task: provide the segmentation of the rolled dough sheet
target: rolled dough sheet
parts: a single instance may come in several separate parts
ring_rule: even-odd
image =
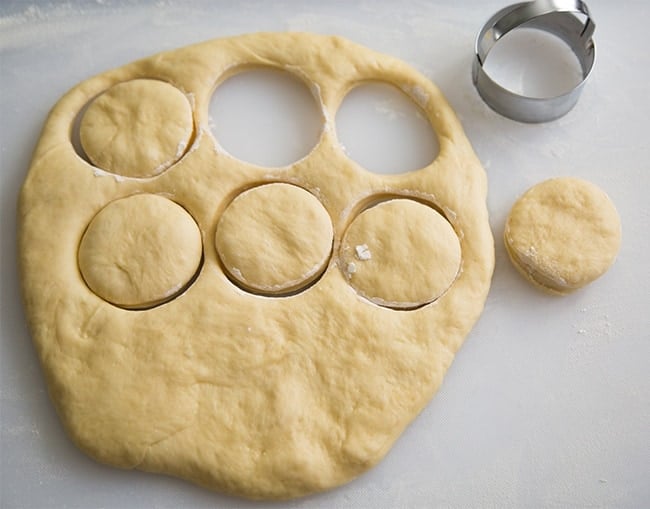
[[[486,176],[455,115],[437,88],[409,65],[338,37],[290,33],[260,33],[210,41],[147,58],[81,82],[61,99],[48,118],[19,198],[20,263],[25,307],[52,399],[72,440],[89,455],[110,465],[175,475],[216,490],[250,498],[288,498],[323,490],[348,482],[377,463],[435,393],[462,342],[482,312],[495,262],[486,206]],[[215,87],[232,74],[259,64],[295,74],[312,92],[323,116],[321,139],[307,156],[288,167],[264,168],[235,159],[220,147],[208,127],[208,106]],[[391,176],[372,174],[347,157],[336,139],[335,114],[347,92],[368,79],[393,84],[410,97],[432,124],[439,141],[439,154],[432,163],[417,171]],[[264,273],[252,276],[256,284],[284,285],[279,296],[233,278],[235,266],[225,266],[218,227],[229,206],[251,189],[271,184],[293,186],[306,202],[287,209],[282,220],[293,227],[280,232],[273,242],[301,238],[309,244],[305,257],[267,281]],[[170,213],[187,228],[188,237],[176,237],[164,228],[141,241],[170,262],[165,273],[146,250],[135,249],[131,265],[120,262],[128,238],[155,218],[131,222],[112,212],[119,203],[137,204],[139,196],[160,197],[160,223],[168,222]],[[364,225],[364,212],[382,212],[385,202],[396,208],[404,222],[391,228],[389,242],[408,247],[414,242],[409,224],[435,223],[428,244],[447,264],[436,278],[435,256],[422,259],[416,247],[383,253],[371,236],[377,224]],[[103,125],[124,125],[132,141],[116,132],[115,143],[101,145],[108,159],[93,158],[94,142],[84,142],[89,155],[76,150],[69,136],[85,108],[99,122],[120,111],[120,121]],[[154,108],[135,130],[138,106],[124,90],[136,84],[142,96],[172,105],[178,117],[171,140],[144,128],[158,116]],[[351,230],[367,272],[386,271],[385,281],[401,281],[358,291],[342,239]],[[87,248],[131,281],[118,299],[112,298],[113,279],[99,276],[103,290],[85,281]],[[239,238],[235,227],[222,240],[267,254],[264,235]],[[93,223],[122,218],[122,226],[105,229],[118,235],[120,242],[94,235]],[[252,221],[269,225],[273,203],[261,208],[254,199]],[[145,162],[132,166],[113,162],[127,153]],[[191,105],[192,131],[183,119],[186,104]],[[419,305],[405,309],[395,305],[413,297]],[[92,111],[92,101],[120,104]],[[200,233],[199,261],[195,250],[194,224]],[[326,238],[319,248],[307,227]],[[192,254],[185,260],[177,248],[184,243]],[[424,290],[411,296],[402,285]],[[80,249],[83,239],[94,241]]]

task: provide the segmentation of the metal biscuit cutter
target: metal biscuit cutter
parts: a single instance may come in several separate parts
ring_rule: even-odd
[[[571,110],[576,103],[595,62],[595,45],[593,38],[595,23],[591,17],[586,3],[580,0],[536,0],[511,5],[497,12],[487,21],[478,34],[475,44],[475,56],[472,73],[474,83],[481,97],[495,111],[516,121],[531,123],[545,122],[559,118]],[[582,80],[569,91],[560,95],[546,98],[531,97],[515,93],[501,86],[486,73],[483,67],[489,52],[501,38],[509,32],[520,27],[538,29],[553,34],[565,42],[576,56],[582,69]],[[586,16],[586,21],[582,21],[575,14]]]

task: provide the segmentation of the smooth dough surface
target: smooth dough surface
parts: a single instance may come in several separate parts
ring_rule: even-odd
[[[345,234],[341,250],[342,267],[351,284],[360,294],[377,303],[396,308],[414,308],[433,301],[445,292],[453,282],[460,268],[461,258],[460,242],[450,223],[434,209],[414,200],[395,199],[382,202],[362,212],[352,223]]]
[[[85,80],[65,95],[51,110],[19,198],[20,268],[26,314],[54,404],[72,440],[93,458],[112,465],[175,475],[215,490],[252,498],[289,498],[327,489],[350,481],[377,463],[436,392],[455,355],[481,313],[490,286],[495,254],[486,206],[487,178],[453,111],[435,85],[405,63],[337,37],[292,33],[260,33],[210,41],[157,55]],[[86,283],[77,263],[89,254],[79,245],[95,228],[92,219],[121,201],[141,194],[160,197],[181,210],[198,227],[202,242],[202,264],[187,286],[172,299],[136,310],[114,305]],[[324,209],[329,219],[320,214],[299,219],[314,229],[305,238],[327,244],[333,236],[332,249],[321,276],[287,296],[259,295],[225,272],[217,251],[218,224],[236,198],[251,189],[274,183],[290,185],[308,194],[309,209]],[[319,142],[307,156],[288,166],[267,169],[234,158],[222,149],[211,133],[208,111],[213,91],[229,76],[259,64],[294,73],[314,95],[324,123]],[[397,309],[368,300],[354,288],[340,257],[344,234],[364,209],[387,198],[417,202],[416,210],[445,216],[449,245],[429,237],[430,247],[452,249],[449,267],[456,267],[460,245],[461,270],[443,270],[445,283],[432,286],[435,257],[421,259],[416,243],[428,234],[417,230],[409,252],[419,263],[402,265],[402,278],[416,288],[425,281],[425,294],[399,293],[399,287],[386,286],[385,293],[400,300],[435,300],[416,309]],[[335,113],[347,93],[359,83],[373,80],[393,84],[420,106],[438,136],[439,154],[428,167],[398,175],[372,174],[347,157],[336,138]],[[141,96],[167,105],[169,86],[190,100],[196,133],[182,157],[155,176],[131,178],[178,153],[178,134],[134,130],[130,120],[119,131],[132,141],[109,149],[133,163],[140,147],[167,154],[124,175],[103,171],[75,151],[69,136],[81,111],[93,99],[135,82],[142,86]],[[117,231],[117,240],[96,238],[91,244],[114,259],[122,252],[121,243],[155,214],[135,210]],[[155,235],[153,244],[174,254],[196,248],[196,238],[185,239]],[[270,204],[255,207],[254,217],[264,225],[288,219]],[[171,284],[161,269],[153,299]],[[158,262],[141,265],[153,285]],[[405,234],[410,227],[391,217],[391,230]],[[373,260],[382,260],[381,248],[366,240]],[[289,215],[305,209],[296,197]],[[83,274],[91,273],[97,265],[91,259]],[[113,283],[99,273],[98,278],[112,288]],[[265,239],[258,234],[246,247]],[[260,273],[252,279],[268,284]],[[104,113],[122,112],[121,105]],[[435,298],[451,277],[450,286]]]
[[[201,230],[182,207],[163,197],[151,194],[136,194],[110,203],[93,218],[81,240],[78,254],[80,271],[87,284],[97,295],[114,304],[128,308],[142,308],[168,300],[189,283],[199,267],[202,250]]]
[[[307,285],[323,272],[332,248],[333,230],[330,218],[326,210],[312,194],[296,186],[283,183],[274,183],[252,188],[237,196],[223,213],[217,226],[215,242],[218,254],[227,272],[245,287],[266,294],[281,294]]]
[[[619,216],[611,200],[600,188],[582,179],[563,177],[548,180],[534,186],[521,196],[513,206],[506,223],[504,238],[507,251],[513,263],[523,275],[535,284],[553,293],[565,294],[585,286],[605,273],[614,261],[621,243],[621,228]]]
[[[91,102],[81,118],[79,133],[81,144],[88,158],[101,169],[119,175],[131,177],[148,177],[157,175],[182,156],[190,141],[193,131],[192,109],[187,97],[176,88],[160,80],[136,79],[117,84],[101,94]]]

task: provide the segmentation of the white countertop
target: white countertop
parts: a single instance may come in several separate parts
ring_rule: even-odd
[[[8,0],[0,5],[0,270],[2,284],[0,298],[0,504],[1,508],[258,507],[330,508],[463,507],[647,507],[650,502],[650,274],[650,227],[649,56],[646,37],[650,6],[645,0],[621,2],[588,1],[596,23],[597,63],[577,107],[561,120],[543,125],[523,125],[498,116],[483,104],[470,81],[473,39],[484,21],[506,3],[497,0],[373,2],[154,1],[34,2]],[[377,467],[351,483],[333,491],[282,504],[254,503],[222,496],[172,478],[109,468],[89,459],[69,442],[48,398],[40,367],[25,325],[16,266],[16,199],[48,111],[70,87],[90,76],[160,51],[218,37],[262,30],[295,30],[337,34],[407,61],[438,84],[458,114],[489,176],[489,207],[496,244],[496,270],[484,314],[456,358],[438,394]],[[546,295],[526,283],[510,264],[501,241],[505,218],[516,197],[536,182],[561,174],[586,178],[606,190],[618,208],[623,226],[623,243],[617,262],[602,278],[586,288],[562,299]]]

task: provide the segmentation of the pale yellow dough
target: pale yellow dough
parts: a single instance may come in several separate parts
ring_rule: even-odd
[[[330,218],[326,210],[312,194],[296,186],[283,183],[275,183],[252,188],[237,196],[223,213],[217,226],[215,241],[218,255],[226,271],[246,288],[266,294],[282,294],[308,285],[322,273],[329,259],[333,240],[333,230]]]
[[[341,251],[342,267],[352,286],[362,295],[379,304],[397,308],[414,308],[433,301],[445,292],[455,279],[460,267],[461,259],[460,241],[449,222],[433,208],[413,200],[394,199],[382,202],[364,211],[354,220],[344,236]]]
[[[486,176],[456,117],[437,88],[409,65],[339,38],[312,34],[264,33],[215,40],[167,52],[85,80],[62,98],[49,115],[19,199],[20,267],[27,318],[48,383],[49,393],[73,442],[102,463],[175,475],[216,490],[251,498],[288,498],[324,490],[350,481],[380,461],[405,428],[421,411],[442,383],[443,376],[485,305],[494,264],[493,242],[486,208]],[[209,130],[208,106],[215,87],[238,70],[267,65],[296,75],[313,92],[323,115],[322,136],[312,152],[289,167],[263,168],[235,159],[223,151]],[[427,168],[399,175],[373,175],[344,155],[333,124],[338,106],[351,88],[371,79],[393,84],[414,100],[438,134],[439,154]],[[120,164],[91,163],[76,152],[69,136],[82,109],[124,86],[141,85],[141,97],[164,106],[172,95],[189,103],[196,132],[181,151],[188,116],[152,134],[132,128],[130,112],[116,138],[126,135],[129,140],[107,147],[108,161],[123,158]],[[273,267],[285,246],[283,243],[302,238],[295,246],[300,257],[272,278],[264,271],[237,280],[224,245],[259,249],[254,227],[246,223],[246,231],[226,226],[228,211],[250,189],[252,198],[267,184],[290,186],[298,195],[286,198],[292,209],[284,213],[252,201],[253,219],[261,225],[292,223],[298,228],[283,230],[263,254]],[[405,249],[387,256],[398,266],[382,280],[378,267],[365,290],[370,300],[354,287],[364,275],[358,259],[358,271],[352,275],[343,238],[349,241],[366,208],[369,215],[409,203],[404,225],[397,214],[384,229],[379,224],[371,228],[403,240]],[[100,238],[101,214],[138,194],[163,200],[159,223],[167,223],[172,209],[176,218],[165,226],[156,224],[155,213],[135,210],[119,215],[121,227],[104,229],[113,238]],[[115,292],[128,298],[110,297],[118,284],[92,260],[107,259],[113,264],[130,251],[128,258],[142,269],[148,284]],[[127,237],[147,224],[153,236],[144,244],[173,258],[168,272],[150,250],[139,252]],[[300,279],[289,295],[255,290]],[[373,239],[366,242],[374,263],[387,255]],[[202,237],[202,265],[195,267],[198,245],[192,222]],[[115,93],[121,106],[102,110],[102,116],[121,111],[125,98]],[[393,303],[422,303],[416,309],[393,309]],[[140,165],[140,149],[165,156],[145,157]],[[157,288],[130,300],[140,289]],[[140,308],[127,309],[108,300]],[[84,138],[93,134],[82,124]]]
[[[174,87],[162,81],[147,79],[136,79],[114,85],[94,99],[81,117],[79,132],[81,144],[88,158],[101,169],[118,175],[132,177],[148,177],[156,175],[167,168],[181,157],[188,146],[193,132],[192,108],[186,96]]]
[[[79,267],[84,280],[95,293],[111,303],[128,308],[143,308],[169,300],[188,284],[199,268],[202,251],[201,234],[197,225],[183,208],[163,197],[150,194],[138,194],[111,202],[93,218],[81,240],[79,250]]]
[[[621,225],[617,211],[608,196],[595,185],[582,179],[563,177],[548,180],[534,186],[520,197],[511,210],[506,223],[504,238],[507,251],[515,267],[531,282],[552,293],[565,294],[585,286],[605,273],[614,261],[621,243]]]

